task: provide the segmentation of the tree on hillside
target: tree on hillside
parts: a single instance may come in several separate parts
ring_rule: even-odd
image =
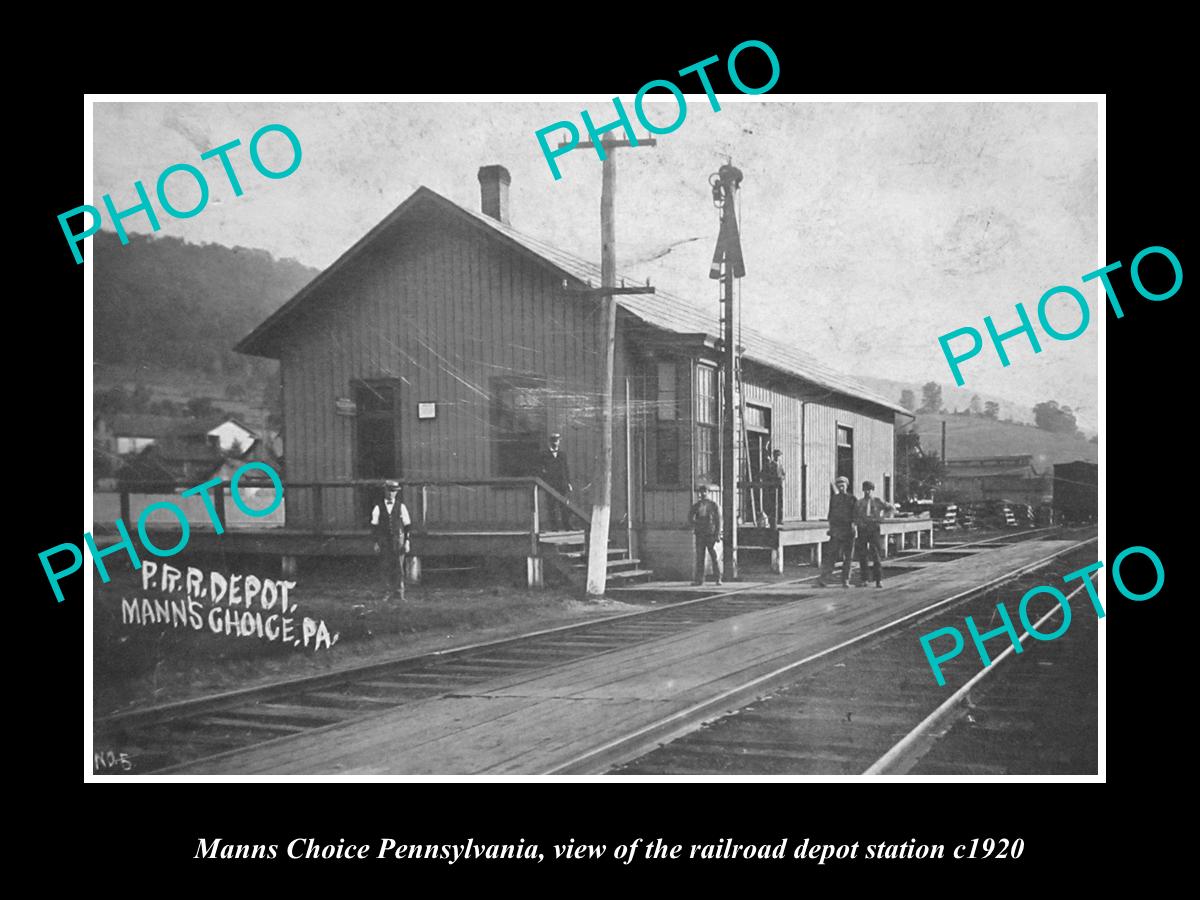
[[[148,388],[143,383],[138,382],[127,406],[126,411],[136,413],[148,412],[152,401],[152,395]]]
[[[94,444],[93,451],[93,478],[96,479],[110,477],[114,475],[117,467],[114,463],[112,455],[101,446]]]
[[[143,411],[149,414],[171,417],[183,417],[187,414],[183,405],[173,401],[165,399],[161,399],[147,405]]]
[[[266,410],[266,424],[268,428],[278,431],[283,429],[282,398],[282,385],[279,372],[267,370],[259,381],[261,404]]]
[[[99,391],[94,394],[94,413],[101,415],[113,415],[126,412],[129,406],[130,398],[126,391],[119,386],[105,391]]]
[[[896,430],[894,438],[894,455],[896,475],[895,492],[895,497],[902,502],[917,498],[916,492],[912,489],[910,473],[912,468],[912,461],[920,454],[920,435],[914,430]]]
[[[909,471],[909,480],[910,488],[917,497],[924,498],[932,497],[934,492],[941,484],[945,477],[946,467],[936,452],[931,452],[912,459]]]
[[[1034,406],[1033,411],[1037,428],[1054,433],[1075,434],[1077,430],[1077,423],[1073,412],[1069,406],[1061,406],[1055,401],[1045,401]]]
[[[916,410],[916,402],[914,392],[910,389],[905,389],[901,392],[899,404],[912,413]]]
[[[1000,409],[998,402],[992,401],[987,401],[984,405],[983,417],[998,421]]]
[[[187,402],[187,412],[190,417],[198,419],[203,419],[213,416],[217,411],[213,405],[212,399],[207,397],[191,398]]]
[[[914,430],[896,432],[895,439],[896,480],[895,496],[901,502],[913,499],[929,499],[944,477],[946,468],[936,453],[922,454],[919,434]]]
[[[923,400],[922,405],[918,412],[927,413],[939,413],[943,410],[942,401],[942,390],[939,384],[931,381],[925,384],[922,389]]]
[[[129,246],[123,246],[114,232],[104,228],[92,238],[94,261],[94,353],[96,363],[123,366],[157,366],[173,370],[214,373],[259,372],[275,364],[234,353],[232,347],[319,273],[292,260],[278,260],[263,251],[212,244],[195,245],[170,237],[129,234]]]
[[[970,415],[977,416],[982,415],[983,409],[982,403],[978,395],[973,395],[968,407]]]
[[[1097,435],[1093,435],[1089,440],[1090,443],[1093,443],[1098,445],[1098,433]]]

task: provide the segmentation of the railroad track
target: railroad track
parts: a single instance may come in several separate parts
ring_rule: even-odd
[[[1024,633],[1020,637],[1028,662],[1013,661],[1014,650],[1009,650],[961,687],[869,769],[866,774],[915,775],[1095,774],[1098,771],[1098,618],[1086,610],[1086,600],[1075,599],[1085,588],[1082,585],[1067,595],[1073,606],[1084,601],[1085,607],[1074,615],[1066,634],[1051,642],[1039,642]],[[1033,625],[1043,633],[1057,629],[1061,619],[1061,608],[1056,605]]]
[[[1015,601],[1033,586],[1058,583],[1061,576],[1096,560],[1093,537],[1014,577],[955,598],[844,645],[840,652],[797,664],[758,685],[760,694],[729,715],[698,714],[679,723],[657,748],[635,757],[631,743],[610,769],[614,775],[689,774],[765,775],[796,774],[1096,774],[1097,622],[1089,601],[1076,600],[1084,585],[1067,594],[1075,612],[1068,632],[1052,642],[1036,641],[1021,630],[1022,655],[1009,648],[1002,656],[1003,637],[988,642],[994,664],[983,669],[968,634],[962,654],[942,666],[947,685],[939,688],[919,644],[919,635],[949,625],[966,632],[963,617],[971,614],[982,632],[998,625],[993,608],[1003,600],[1015,618]],[[1044,594],[1029,604],[1030,618],[1042,634],[1056,630],[1060,606]]]
[[[811,593],[755,596],[751,585],[667,605],[534,632],[510,638],[225,693],[95,719],[95,751],[115,750],[127,754],[130,774],[167,773],[176,768],[316,730],[336,727],[423,699],[447,695],[491,681],[575,661],[683,631],[708,622],[801,601]],[[904,553],[893,559],[911,570],[917,562],[927,565],[959,558],[958,549],[968,553],[1045,536],[1059,530],[1043,528],[940,546],[925,551]],[[773,584],[774,588],[816,580],[815,573]]]

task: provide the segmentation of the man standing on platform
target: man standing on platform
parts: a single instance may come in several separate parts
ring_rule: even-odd
[[[722,584],[722,575],[719,558],[714,547],[723,534],[721,508],[707,496],[708,488],[702,485],[697,487],[697,501],[690,509],[688,523],[693,529],[695,545],[694,585],[703,585],[705,581],[705,553],[711,558],[716,585]]]
[[[842,572],[842,587],[847,588],[849,584],[855,535],[855,509],[856,503],[854,495],[848,492],[849,478],[840,475],[834,482],[828,510],[829,529],[828,534],[830,539],[827,543],[820,576],[817,582],[818,586],[827,586],[827,578],[831,575],[838,560],[844,560]]]
[[[553,432],[549,437],[548,447],[542,451],[539,461],[538,476],[557,492],[565,497],[569,496],[572,489],[566,456],[560,449],[561,435]],[[571,512],[563,503],[552,496],[547,501],[547,524],[557,531],[568,530],[571,520]]]
[[[855,522],[858,532],[856,552],[859,559],[861,580],[858,586],[865,587],[867,582],[867,557],[870,553],[873,568],[875,587],[882,588],[880,550],[881,542],[880,523],[882,519],[891,515],[892,505],[872,495],[874,484],[869,481],[863,481],[864,496],[855,504]]]
[[[374,506],[371,516],[371,525],[375,536],[374,552],[380,556],[382,573],[388,590],[383,601],[388,602],[394,593],[398,593],[400,602],[405,602],[405,576],[404,571],[406,556],[408,552],[411,521],[407,508],[399,497],[401,486],[398,481],[388,480],[385,484],[385,498]]]
[[[781,462],[782,450],[776,449],[771,453],[771,458],[763,464],[761,479],[763,483],[763,511],[767,515],[770,528],[779,528],[782,515],[782,485],[785,475]]]

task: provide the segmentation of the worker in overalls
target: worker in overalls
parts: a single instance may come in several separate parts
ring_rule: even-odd
[[[409,537],[411,521],[408,511],[400,496],[401,486],[397,481],[389,480],[384,484],[385,495],[383,500],[374,506],[371,516],[371,524],[375,537],[374,551],[380,558],[382,574],[387,590],[383,601],[388,601],[397,593],[401,602],[405,601],[405,582],[404,571],[406,556],[409,550]]]
[[[688,524],[692,527],[695,546],[695,561],[692,585],[703,585],[705,581],[705,561],[706,555],[711,559],[716,585],[722,585],[722,575],[720,562],[714,545],[722,538],[723,521],[720,507],[708,497],[709,487],[701,484],[697,489],[697,502],[689,509]]]
[[[818,586],[826,586],[837,563],[843,560],[842,575],[842,587],[848,587],[850,578],[855,537],[855,521],[856,499],[849,491],[849,479],[845,476],[838,476],[835,480],[830,498],[828,516],[829,526],[827,543],[822,560],[821,572],[817,582]]]

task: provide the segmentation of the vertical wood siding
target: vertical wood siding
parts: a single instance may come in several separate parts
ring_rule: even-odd
[[[285,428],[289,481],[336,481],[355,477],[355,418],[335,413],[335,399],[353,396],[352,381],[395,378],[399,383],[401,471],[394,474],[403,478],[466,479],[498,476],[492,451],[491,394],[494,376],[529,375],[545,379],[547,429],[561,432],[578,500],[588,506],[595,492],[594,473],[600,450],[598,385],[604,354],[604,308],[595,298],[562,290],[562,276],[473,229],[437,214],[423,221],[414,216],[397,225],[328,282],[290,330],[283,355]],[[527,489],[448,487],[429,491],[429,525],[441,528],[521,526],[528,524],[530,493]],[[613,521],[625,515],[623,370],[619,353],[614,445]],[[364,527],[352,488],[326,490],[324,505],[327,527]],[[311,525],[312,507],[310,492],[298,489],[288,496],[289,525]],[[437,402],[435,420],[417,420],[417,402]],[[415,516],[418,498],[406,498]]]
[[[836,427],[841,424],[853,429],[854,484],[850,487],[855,496],[861,496],[861,482],[871,480],[876,486],[876,496],[883,497],[883,475],[893,475],[894,435],[893,417],[891,413],[873,413],[868,410],[855,411],[826,403],[810,402],[805,404],[806,451],[808,468],[808,519],[823,519],[827,514],[831,481],[836,477]]]
[[[355,380],[396,379],[399,385],[399,477],[440,479],[496,477],[491,418],[492,378],[521,374],[546,379],[546,430],[561,432],[579,504],[587,508],[599,491],[595,476],[600,450],[600,386],[604,348],[604,304],[594,296],[563,290],[561,274],[442,212],[422,217],[414,211],[331,278],[289,324],[281,357],[288,481],[344,481],[358,476],[355,470],[355,418],[335,414],[335,399],[352,396]],[[893,414],[847,398],[830,395],[796,379],[775,381],[749,365],[745,380],[746,402],[770,408],[773,445],[783,450],[785,518],[801,517],[801,463],[808,462],[808,519],[822,518],[827,513],[828,483],[834,477],[836,424],[854,428],[855,480],[873,479],[882,493],[882,477],[893,472]],[[631,375],[634,399],[634,522],[679,528],[693,500],[694,362],[679,356],[680,482],[676,489],[653,485],[654,450],[644,431],[654,426],[652,384],[618,328],[614,409],[613,525],[616,533],[626,512],[624,376]],[[429,527],[449,529],[523,527],[529,522],[529,490],[448,487],[430,490]],[[363,528],[366,523],[352,487],[326,489],[323,503],[326,528]],[[311,492],[299,488],[288,494],[288,523],[299,528],[313,524]],[[435,420],[417,420],[417,402],[436,402]],[[417,515],[417,496],[408,496],[410,510]]]
[[[829,482],[835,477],[836,455],[836,425],[841,424],[854,429],[855,494],[861,494],[858,486],[865,478],[874,481],[881,497],[884,474],[893,474],[894,432],[892,413],[843,397],[835,397],[797,379],[786,387],[748,373],[742,382],[746,403],[768,408],[771,412],[771,438],[773,447],[781,449],[785,476],[783,488],[783,512],[786,519],[801,519],[801,482],[802,464],[807,463],[808,492],[807,519],[823,519],[828,510]],[[678,491],[646,490],[646,523],[666,525],[684,522],[692,499],[692,493],[690,487]],[[691,468],[690,426],[683,431],[690,436],[685,464]],[[740,432],[736,444],[739,473],[741,460]],[[690,417],[695,411],[690,403],[685,409]],[[801,449],[802,436],[807,446]]]

